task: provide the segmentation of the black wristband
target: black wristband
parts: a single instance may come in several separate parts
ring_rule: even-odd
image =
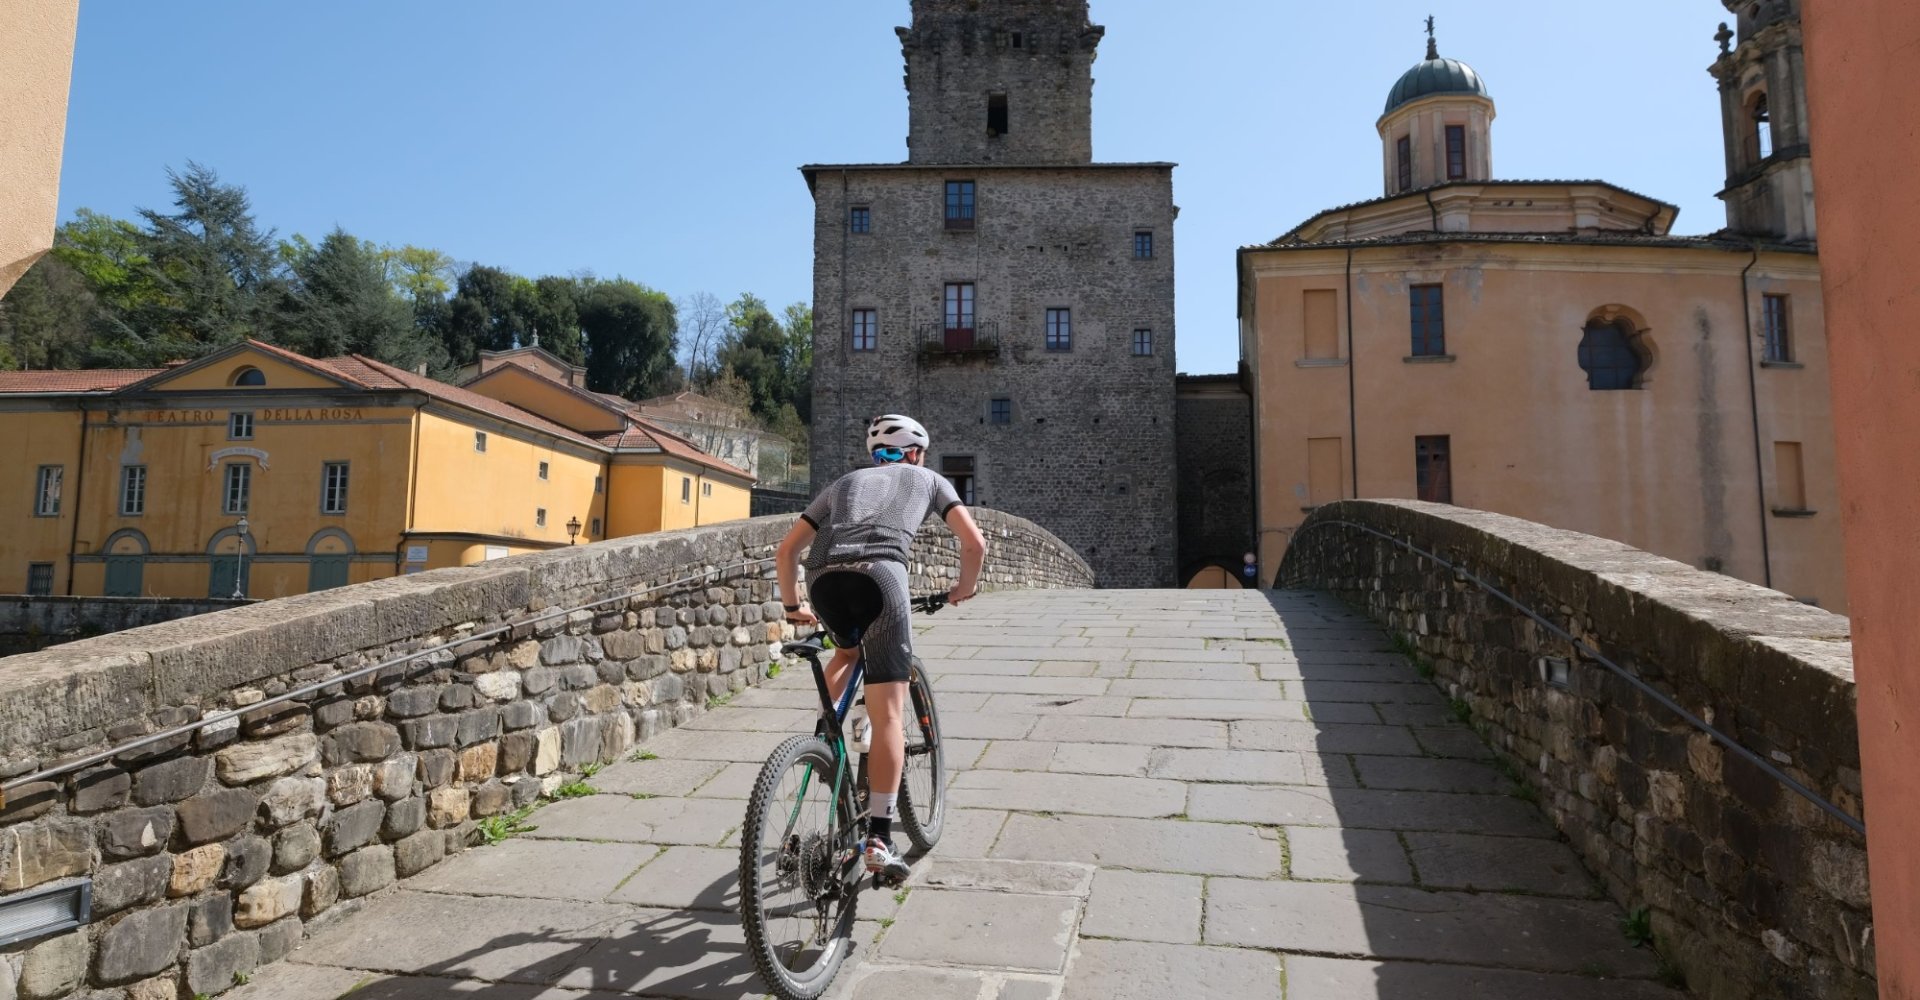
[[[793,613],[800,610],[801,605],[783,605],[784,610],[788,613]]]

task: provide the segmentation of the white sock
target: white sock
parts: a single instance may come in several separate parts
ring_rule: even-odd
[[[889,793],[870,793],[870,817],[890,820],[894,818],[898,792]]]

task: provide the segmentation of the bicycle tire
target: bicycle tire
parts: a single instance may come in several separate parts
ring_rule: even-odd
[[[846,879],[847,863],[858,865],[858,854],[843,858],[842,842],[853,843],[849,831],[855,821],[848,787],[833,793],[834,754],[830,745],[814,735],[796,735],[781,743],[764,764],[750,796],[741,835],[740,911],[748,949],[767,990],[782,1000],[815,1000],[827,991],[851,950],[860,881]],[[770,890],[783,883],[799,889],[797,910],[781,917],[781,926],[812,927],[816,947],[809,953],[809,939],[782,940],[792,936],[775,927],[768,913]],[[803,833],[794,825],[816,800],[807,796],[817,790],[833,815],[824,830],[808,829]],[[779,796],[789,774],[811,765],[813,774],[799,782],[809,790],[790,805]],[[805,955],[814,957],[803,969],[792,968]],[[782,871],[790,854],[793,871]],[[774,849],[764,842],[771,833]]]
[[[939,841],[945,818],[944,783],[944,746],[932,686],[919,659],[915,656],[910,667],[908,716],[905,721],[907,753],[904,758],[897,813],[903,828],[916,849],[923,853],[931,850]],[[914,754],[915,746],[928,747],[926,753]]]

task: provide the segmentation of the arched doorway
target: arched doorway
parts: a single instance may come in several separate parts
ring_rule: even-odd
[[[254,536],[250,534],[243,535],[234,527],[226,527],[215,533],[207,547],[210,570],[208,596],[212,598],[246,597],[249,588],[251,563],[257,552]]]
[[[347,585],[349,581],[349,570],[355,550],[351,537],[341,529],[327,528],[315,533],[309,541],[306,549],[310,563],[308,591],[312,592]]]
[[[143,596],[144,588],[144,565],[150,550],[149,544],[143,533],[134,529],[121,529],[109,537],[102,549],[106,565],[104,596],[127,597]]]
[[[1186,585],[1186,589],[1243,589],[1241,583],[1233,574],[1223,567],[1210,565],[1202,568],[1191,576]]]

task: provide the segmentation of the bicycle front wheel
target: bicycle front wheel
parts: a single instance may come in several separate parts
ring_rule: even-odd
[[[855,821],[844,774],[836,786],[836,759],[830,746],[818,737],[796,735],[782,743],[764,765],[750,797],[741,840],[741,915],[749,952],[769,991],[783,1000],[813,1000],[825,993],[850,951],[858,893],[854,870],[859,861],[852,829]]]
[[[903,721],[906,732],[906,750],[897,812],[902,826],[917,850],[924,852],[932,849],[939,839],[945,816],[944,789],[945,782],[943,744],[932,687],[917,656],[911,664],[909,683],[909,711]]]

